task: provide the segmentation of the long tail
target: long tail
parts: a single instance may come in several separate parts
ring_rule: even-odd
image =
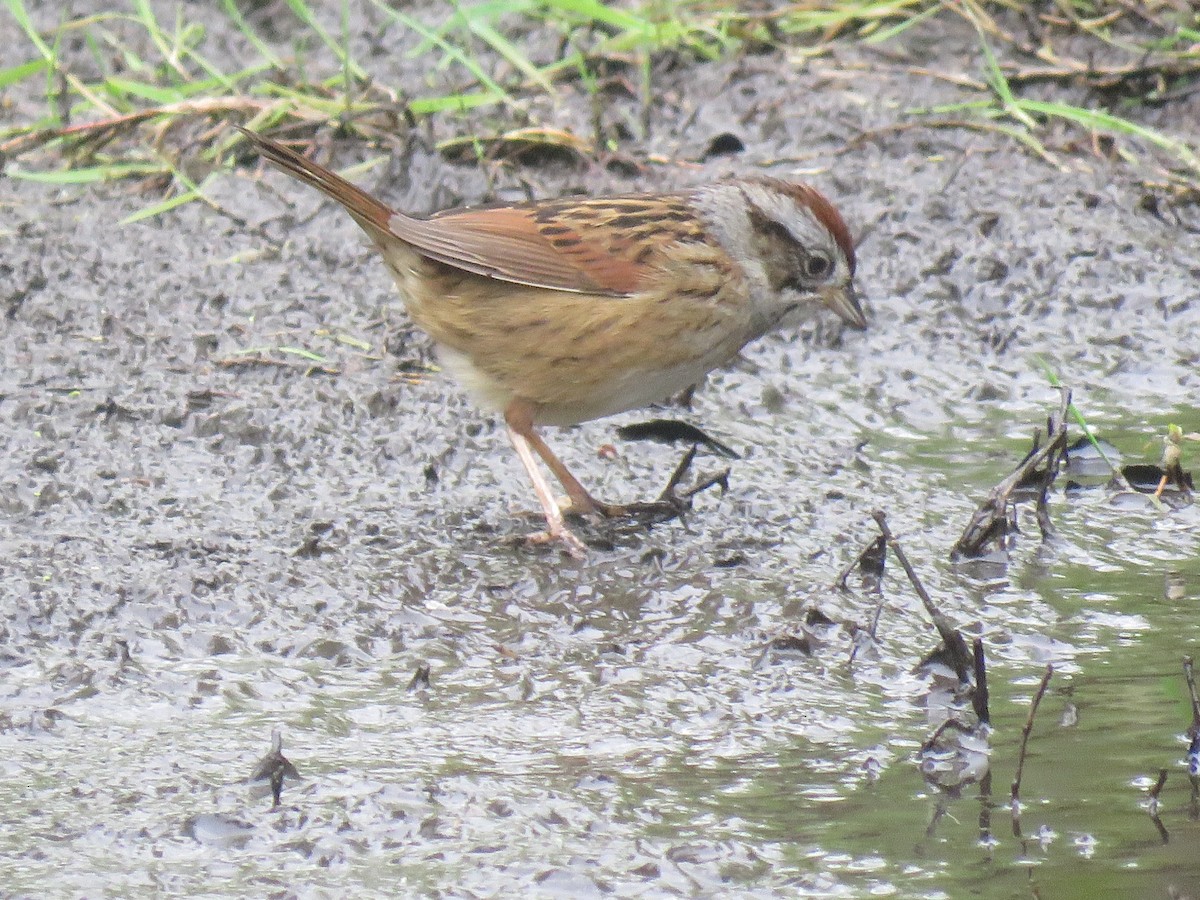
[[[275,141],[237,125],[232,126],[249,139],[261,156],[292,177],[317,189],[342,205],[363,229],[373,235],[390,232],[389,222],[397,213],[374,197],[333,172]]]

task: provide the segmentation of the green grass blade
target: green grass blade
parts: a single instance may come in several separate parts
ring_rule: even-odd
[[[587,23],[602,23],[626,32],[644,34],[653,32],[653,23],[624,10],[614,8],[596,0],[545,0],[545,5],[548,9],[561,13],[575,16],[582,19]]]
[[[188,74],[177,58],[178,54],[173,52],[167,41],[166,36],[159,25],[156,17],[147,0],[132,0],[135,20],[141,25],[158,51],[164,63],[174,70],[181,81],[188,81]]]
[[[115,99],[139,98],[157,105],[166,105],[179,102],[186,99],[186,95],[177,89],[160,87],[147,83],[113,76],[104,79],[103,86]]]
[[[0,90],[49,68],[49,62],[44,58],[35,60],[0,71]]]
[[[334,119],[347,113],[365,113],[375,108],[376,104],[368,102],[357,102],[347,107],[344,96],[332,97],[317,93],[310,88],[295,88],[268,81],[256,85],[252,92],[256,94],[287,99],[291,105],[292,112],[303,119]],[[340,76],[334,76],[334,80],[340,80]]]
[[[54,73],[59,71],[58,43],[62,38],[62,28],[57,32],[55,48],[48,46],[38,33],[31,20],[22,0],[3,0],[5,6],[16,21],[22,31],[47,64],[47,98],[55,92]],[[68,72],[62,72],[63,76],[69,85],[98,108],[111,116],[117,112],[101,99],[77,78]]]
[[[224,88],[229,85],[236,86],[246,80],[273,68],[269,60],[260,60],[247,68],[218,78],[199,80],[177,88],[181,95],[187,99],[199,95],[210,95],[214,93],[220,93],[219,88]],[[226,94],[235,94],[236,90],[226,90]]]
[[[487,0],[465,8],[460,2],[454,2],[454,12],[441,25],[428,30],[430,34],[443,38],[452,31],[464,27],[471,27],[475,21],[487,24],[497,21],[506,16],[521,16],[535,14],[538,4],[537,0]],[[433,39],[426,37],[409,53],[410,58],[418,58],[429,51],[434,45]]]
[[[933,4],[924,10],[904,18],[898,23],[878,30],[864,38],[864,43],[870,45],[881,44],[899,35],[910,28],[919,24],[942,11],[942,6],[938,4]],[[896,7],[909,7],[909,2],[892,4]],[[889,12],[889,17],[894,13]]]
[[[432,97],[419,98],[409,102],[409,108],[414,115],[428,115],[446,112],[462,112],[483,107],[501,102],[502,98],[490,93],[466,93]]]
[[[322,27],[306,4],[301,0],[285,0],[288,6],[299,19],[312,30],[335,56],[341,64],[347,68],[355,78],[364,81],[368,80],[367,73],[351,59],[348,52]]]
[[[304,348],[289,346],[280,346],[276,349],[281,353],[293,355],[318,363],[323,363],[327,362],[327,357]]]
[[[190,190],[140,210],[120,220],[119,224],[123,226],[135,223],[164,213],[194,200],[203,198],[203,194],[198,190]]]
[[[43,40],[34,27],[22,0],[4,0],[5,5],[23,32],[43,58],[52,65],[57,66],[57,56]]]
[[[532,82],[548,93],[553,93],[553,85],[547,77],[518,47],[497,31],[488,23],[478,20],[467,23],[470,30],[528,78]]]
[[[982,50],[985,58],[986,79],[998,97],[1003,110],[1027,128],[1032,130],[1036,129],[1036,123],[1019,105],[987,39],[980,29],[979,33]]]
[[[238,30],[272,68],[279,70],[285,69],[282,61],[274,52],[257,34],[250,26],[233,0],[222,0],[222,8]]]
[[[353,83],[349,66],[350,58],[350,18],[348,0],[341,0],[341,15],[340,20],[343,51],[342,70],[342,77],[346,110],[350,109],[352,103]]]
[[[1068,406],[1068,411],[1082,430],[1085,436],[1101,458],[1108,466],[1114,478],[1118,479],[1124,489],[1131,492],[1135,491],[1122,472],[1105,453],[1082,414],[1072,402]],[[1055,373],[1041,356],[1034,355],[1034,359],[1042,369],[1052,387],[1061,389],[1065,387]],[[1161,509],[1163,504],[1154,497],[1155,505]]]
[[[27,171],[19,169],[10,169],[6,174],[10,177],[33,182],[62,185],[79,185],[113,180],[126,177],[162,174],[166,170],[162,163],[134,162],[116,163],[58,171]]]
[[[1072,122],[1086,128],[1137,137],[1174,155],[1196,172],[1200,172],[1200,159],[1195,151],[1183,141],[1104,111],[1090,110],[1065,104],[1031,100],[1020,100],[1020,105],[1027,111]]]
[[[182,10],[177,12],[176,32],[173,39],[169,37],[159,24],[147,0],[133,0],[137,21],[142,24],[158,49],[163,62],[171,67],[178,77],[180,82],[186,84],[193,80],[191,75],[184,67],[181,60],[185,57],[190,59],[212,79],[219,81],[226,92],[234,92],[235,88],[218,66],[212,63],[188,43],[187,36],[195,32],[196,26],[184,26],[182,18]]]
[[[381,0],[370,0],[376,7],[395,22],[420,34],[465,68],[494,95],[493,102],[511,102],[511,95],[484,71],[477,61],[465,54],[462,49],[450,43],[444,38],[411,17],[390,8]],[[420,101],[415,101],[411,106],[415,112],[415,103]]]

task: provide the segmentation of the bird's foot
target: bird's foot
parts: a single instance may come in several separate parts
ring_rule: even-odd
[[[521,543],[528,547],[542,547],[557,544],[561,550],[573,559],[582,560],[587,557],[587,546],[570,530],[564,526],[556,529],[549,529],[529,534],[520,539]]]
[[[683,517],[691,509],[692,497],[718,484],[723,492],[728,489],[729,468],[701,477],[685,488],[679,488],[690,470],[697,451],[697,445],[693,445],[681,459],[664,489],[655,500],[622,504],[603,503],[588,495],[581,498],[572,498],[571,504],[564,512],[569,515],[608,519],[626,519],[641,527],[648,527]]]

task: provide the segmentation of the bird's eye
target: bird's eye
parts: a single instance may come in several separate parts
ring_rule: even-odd
[[[815,279],[822,279],[828,276],[833,270],[833,264],[831,259],[827,256],[821,253],[810,253],[804,258],[803,266],[805,274],[808,278]]]

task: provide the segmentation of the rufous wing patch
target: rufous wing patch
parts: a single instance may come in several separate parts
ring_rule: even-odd
[[[570,199],[447,211],[425,220],[395,215],[389,225],[390,231],[429,257],[457,268],[506,281],[559,290],[620,296],[636,293],[667,245],[683,241],[705,241],[699,222],[685,195],[664,194],[594,199]]]

